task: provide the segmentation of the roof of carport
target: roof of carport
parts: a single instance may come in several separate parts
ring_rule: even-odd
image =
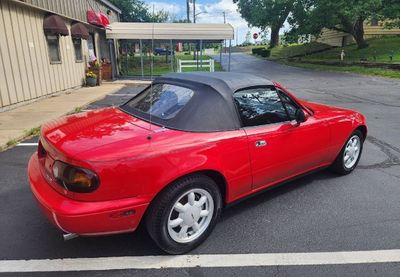
[[[106,35],[108,39],[144,39],[167,40],[196,40],[219,41],[227,39],[234,39],[234,28],[229,24],[205,24],[195,23],[197,24],[189,23],[138,23],[116,22],[111,24],[111,29],[106,31]]]

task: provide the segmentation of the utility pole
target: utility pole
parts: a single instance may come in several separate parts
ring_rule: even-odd
[[[190,6],[189,4],[190,0],[186,0],[187,8],[187,23],[190,23]],[[191,44],[189,43],[187,43],[188,47],[189,55],[191,54]]]
[[[193,23],[196,23],[196,19],[195,4],[195,0],[193,0]]]
[[[227,12],[223,11],[224,23],[225,25],[226,23],[226,13]],[[224,40],[224,44],[225,54],[226,52],[226,40]]]
[[[187,23],[191,22],[190,21],[190,8],[189,1],[191,0],[187,0],[186,2],[187,6],[186,4],[187,10]]]
[[[195,25],[196,21],[196,17],[195,6],[195,0],[192,0],[193,6],[193,22]],[[198,59],[197,54],[198,49],[197,48],[197,42],[195,47],[194,54],[194,59],[196,60]],[[198,65],[198,62],[197,63]]]

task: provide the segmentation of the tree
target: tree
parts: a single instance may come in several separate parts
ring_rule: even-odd
[[[121,22],[165,22],[168,20],[169,16],[168,12],[161,10],[153,13],[150,6],[146,5],[144,1],[140,0],[108,0],[114,5],[121,9],[122,13],[120,16]]]
[[[385,12],[385,6],[390,2],[398,2],[398,0],[313,0],[296,0],[291,16],[287,20],[293,27],[288,36],[293,38],[294,35],[299,35],[312,34],[318,36],[323,28],[332,29],[350,34],[354,37],[359,49],[368,47],[364,37],[364,23],[373,18],[381,18],[390,13],[392,17],[398,16],[400,11],[391,9]]]
[[[383,8],[380,19],[387,19],[390,20],[386,22],[385,27],[388,28],[400,28],[400,1],[398,0],[386,0],[385,2],[384,0]]]
[[[238,9],[241,15],[249,24],[251,26],[257,27],[264,31],[269,27],[271,31],[270,47],[276,47],[279,43],[279,32],[291,11],[292,11],[295,0],[232,0],[238,5]]]

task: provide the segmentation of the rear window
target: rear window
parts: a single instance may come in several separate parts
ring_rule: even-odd
[[[124,105],[123,108],[128,110],[130,112],[137,111],[166,120],[174,118],[179,113],[192,97],[194,93],[192,90],[184,87],[168,84],[154,84],[142,92]]]

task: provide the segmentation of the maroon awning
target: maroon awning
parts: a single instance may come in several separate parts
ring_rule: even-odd
[[[74,38],[80,38],[86,40],[89,38],[89,34],[88,30],[84,24],[80,23],[76,23],[72,25],[71,30],[71,36]]]
[[[69,35],[69,31],[64,21],[60,16],[56,15],[48,15],[44,20],[43,27],[46,34],[58,35],[67,36]]]

